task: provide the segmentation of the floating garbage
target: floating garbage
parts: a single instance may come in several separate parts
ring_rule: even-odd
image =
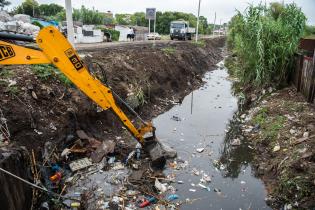
[[[211,191],[210,187],[208,187],[200,183],[198,185],[202,188],[208,190],[206,191]]]
[[[196,189],[189,189],[190,192],[196,192]]]
[[[181,118],[177,116],[173,115],[171,118],[172,120],[177,121],[181,121]]]
[[[140,208],[143,208],[150,205],[151,204],[156,202],[158,200],[154,197],[149,198],[148,200],[146,200],[139,205]]]
[[[167,187],[161,183],[160,183],[158,179],[155,179],[155,185],[156,189],[157,189],[162,193],[166,192],[167,191]]]
[[[198,148],[195,150],[199,153],[202,153],[203,152],[205,148]]]
[[[167,200],[172,201],[177,199],[180,197],[176,194],[171,194],[173,195],[169,195],[167,198]]]

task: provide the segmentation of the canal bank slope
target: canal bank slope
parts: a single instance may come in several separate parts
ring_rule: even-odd
[[[262,89],[258,90],[250,87],[238,89],[246,96],[243,102],[243,110],[238,117],[237,121],[240,125],[243,134],[248,141],[254,154],[253,164],[255,169],[255,173],[264,181],[269,195],[266,199],[267,203],[275,209],[313,209],[315,205],[315,109],[314,104],[308,104],[304,98],[294,87],[290,86],[279,91],[272,88]]]

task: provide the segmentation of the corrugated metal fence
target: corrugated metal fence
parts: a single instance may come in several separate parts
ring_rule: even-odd
[[[300,53],[295,56],[295,60],[296,64],[293,74],[292,80],[297,89],[297,91],[302,93],[306,98],[308,102],[313,103],[314,103],[315,93],[315,52],[314,50],[311,54],[309,51],[306,53]]]

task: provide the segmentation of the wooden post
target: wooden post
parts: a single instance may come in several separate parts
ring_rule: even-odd
[[[296,68],[297,74],[294,76],[297,76],[296,81],[297,79],[297,88],[296,86],[298,93],[301,89],[301,85],[302,73],[304,58],[303,54],[299,53],[298,56],[298,63],[297,70]]]
[[[308,102],[313,103],[314,103],[315,89],[315,48],[314,50],[313,57],[312,68],[313,72],[312,73],[312,78],[310,92],[308,99]]]

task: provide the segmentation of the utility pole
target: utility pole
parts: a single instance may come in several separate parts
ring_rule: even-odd
[[[222,19],[220,19],[220,24],[219,31],[219,35],[221,35],[221,26],[222,28],[221,23]]]
[[[199,23],[200,9],[201,0],[199,0],[198,11],[197,23],[196,34],[196,42],[198,42],[198,37],[199,27]]]
[[[73,24],[72,11],[72,7],[71,0],[65,0],[66,12],[67,31],[67,36],[68,40],[74,48],[74,31]]]
[[[214,33],[216,26],[215,27],[216,22],[216,11],[215,14],[213,26],[213,35],[214,37]]]
[[[154,23],[154,35],[156,31],[156,12],[155,10]],[[155,39],[154,38],[154,40],[155,40]]]
[[[149,19],[149,35],[150,33],[150,25],[151,19]]]

